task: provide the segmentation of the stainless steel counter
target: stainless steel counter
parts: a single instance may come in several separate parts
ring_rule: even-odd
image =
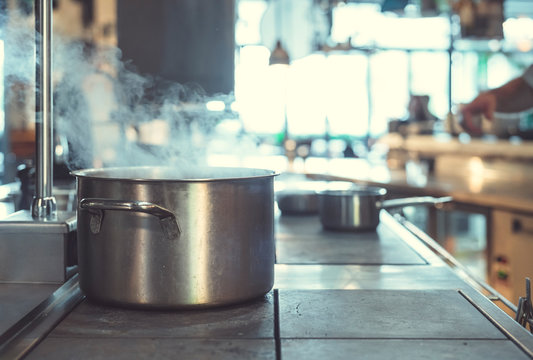
[[[525,277],[533,278],[533,264],[531,257],[533,246],[531,231],[524,231],[524,224],[533,224],[533,189],[530,185],[533,178],[533,168],[526,163],[508,163],[500,159],[492,160],[463,156],[456,158],[442,155],[435,162],[435,168],[421,184],[409,180],[409,172],[402,168],[390,169],[384,162],[359,159],[306,159],[305,168],[296,169],[303,178],[303,172],[314,179],[329,180],[347,180],[387,188],[390,197],[425,196],[451,196],[454,201],[443,214],[429,208],[424,214],[425,231],[447,248],[465,264],[469,266],[481,277],[516,305],[519,298],[525,294]],[[464,244],[468,248],[468,237],[476,237],[479,246],[473,251],[460,251]],[[468,223],[469,233],[463,237],[457,230],[463,220]],[[469,215],[481,220],[476,227],[470,225]]]
[[[527,359],[533,356],[533,336],[460,277],[434,253],[389,214],[383,211],[377,232],[341,233],[322,231],[316,217],[279,217],[277,224],[277,251],[276,280],[274,289],[264,297],[248,303],[221,308],[189,311],[142,311],[107,307],[84,300],[59,323],[28,355],[27,359],[87,359],[102,358],[125,359],[139,358],[256,359],[337,359],[345,358],[382,359],[386,358],[425,359],[465,358],[472,359]]]
[[[276,250],[278,264],[347,264],[370,265],[424,265],[428,262],[411,248],[389,227],[381,226],[375,231],[360,232],[356,234],[348,232],[323,231],[318,218],[283,216],[278,220]]]
[[[56,284],[33,284],[11,283],[0,283],[0,334],[4,333],[16,323],[25,315],[44,301],[60,286]]]

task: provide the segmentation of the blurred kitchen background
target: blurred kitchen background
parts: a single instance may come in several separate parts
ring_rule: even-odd
[[[390,196],[399,197],[421,193],[462,195],[460,207],[433,215],[424,208],[408,208],[403,211],[408,218],[431,235],[478,276],[514,300],[523,286],[523,273],[529,273],[533,248],[528,223],[533,230],[533,207],[509,204],[499,190],[511,191],[517,199],[533,177],[533,112],[518,122],[486,124],[486,136],[473,139],[461,130],[458,108],[484,90],[496,87],[521,74],[533,61],[533,2],[529,0],[71,0],[54,0],[55,71],[56,75],[55,152],[55,183],[70,185],[69,168],[124,165],[132,148],[145,150],[159,159],[187,157],[207,164],[249,166],[302,173],[344,175],[350,179],[389,186]],[[8,213],[24,204],[19,198],[12,204],[10,194],[31,186],[35,148],[33,58],[32,42],[33,0],[0,0],[0,177]],[[78,105],[72,110],[62,102],[61,84],[68,80],[67,94],[79,93]],[[136,162],[149,162],[145,156],[133,156]]]

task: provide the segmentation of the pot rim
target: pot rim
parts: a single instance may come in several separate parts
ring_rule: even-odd
[[[192,166],[184,169],[168,166],[129,166],[125,167],[93,168],[76,170],[69,173],[79,179],[80,178],[109,181],[151,182],[182,182],[186,183],[195,182],[212,182],[225,181],[246,180],[266,178],[271,178],[280,174],[273,170],[255,168],[237,167]],[[143,177],[136,174],[143,172],[150,174],[153,176]],[[187,174],[186,176],[170,176],[181,172]],[[126,175],[127,172],[136,172],[130,176]],[[216,174],[215,176],[207,176],[207,173]],[[202,175],[198,176],[193,176],[195,172]]]

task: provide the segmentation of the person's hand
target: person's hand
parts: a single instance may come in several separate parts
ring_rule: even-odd
[[[497,103],[497,97],[493,92],[487,91],[479,94],[474,100],[467,104],[461,105],[460,112],[462,116],[462,120],[461,124],[467,133],[474,135],[482,135],[481,121],[477,121],[477,125],[475,119],[480,115],[484,115],[488,120],[493,121]]]

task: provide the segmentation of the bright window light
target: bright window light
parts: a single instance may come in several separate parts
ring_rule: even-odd
[[[226,107],[224,102],[219,100],[217,100],[207,101],[206,106],[207,110],[212,111],[224,111]]]

